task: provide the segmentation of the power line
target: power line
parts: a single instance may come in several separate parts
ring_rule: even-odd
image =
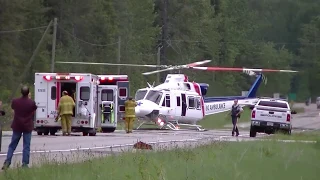
[[[90,45],[94,46],[98,46],[102,47],[114,45],[119,43],[120,42],[116,42],[108,44],[98,44],[89,42],[79,38],[74,35],[66,30],[59,26],[58,27],[58,28],[66,33],[70,36],[77,40]]]
[[[8,30],[0,31],[1,34],[8,33],[22,32],[27,31],[33,30],[42,29],[46,28],[48,26],[42,26],[38,27],[24,29],[14,30]]]
[[[307,43],[295,42],[289,43],[291,42],[280,42],[264,41],[255,41],[257,42],[253,41],[249,42],[247,41],[227,41],[223,42],[218,42],[218,43],[235,44],[241,44],[258,43],[267,43],[271,42],[270,43],[279,45],[284,44],[284,45],[287,44],[302,44],[315,45],[320,44],[320,43]],[[181,40],[175,39],[171,39],[168,41],[177,42],[182,42],[199,43],[206,43],[209,41],[193,40]]]

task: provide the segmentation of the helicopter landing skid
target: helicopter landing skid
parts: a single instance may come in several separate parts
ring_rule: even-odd
[[[190,127],[194,127],[199,131],[205,131],[207,130],[201,127],[203,126],[199,125],[185,124],[181,124],[176,121],[172,122],[166,122],[166,124],[165,125],[161,127],[161,129],[165,126],[172,130],[178,131],[176,130],[183,130],[179,127],[182,126]]]

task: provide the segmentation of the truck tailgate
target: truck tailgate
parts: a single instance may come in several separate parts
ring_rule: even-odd
[[[256,108],[256,118],[257,120],[261,120],[275,122],[282,122],[282,123],[286,122],[287,118],[287,111],[289,110],[280,108],[264,107],[261,106]]]

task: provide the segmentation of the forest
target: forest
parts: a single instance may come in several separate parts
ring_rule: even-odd
[[[51,66],[53,35],[53,20],[57,17],[57,28],[55,48],[55,61],[72,61],[97,62],[147,64],[157,64],[160,58],[160,64],[171,65],[180,65],[206,59],[212,59],[208,66],[287,69],[298,70],[297,74],[279,73],[265,73],[267,84],[260,86],[259,95],[269,96],[276,92],[286,95],[290,93],[296,93],[297,99],[304,101],[306,98],[320,96],[320,5],[319,0],[0,0],[0,99],[5,103],[9,102],[11,97],[20,95],[13,93],[23,84],[34,85],[34,72],[51,72]],[[241,72],[209,72],[193,70],[184,70],[179,73],[189,74],[189,80],[211,84],[207,95],[240,95],[241,91],[248,90],[255,79]],[[157,75],[144,76],[140,73],[154,69],[139,67],[124,67],[85,65],[76,65],[55,64],[54,72],[82,72],[100,74],[125,74],[129,75],[132,96],[138,88],[146,87],[148,82],[156,81]],[[44,36],[43,41],[34,55],[34,52],[50,22],[48,33]],[[32,56],[34,59],[30,67],[27,65]],[[162,80],[166,73],[162,73]],[[175,71],[167,73],[178,73]]]

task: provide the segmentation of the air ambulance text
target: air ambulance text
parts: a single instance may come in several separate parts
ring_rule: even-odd
[[[225,103],[222,103],[220,104],[206,105],[206,110],[209,111],[209,110],[224,109],[225,107]]]

